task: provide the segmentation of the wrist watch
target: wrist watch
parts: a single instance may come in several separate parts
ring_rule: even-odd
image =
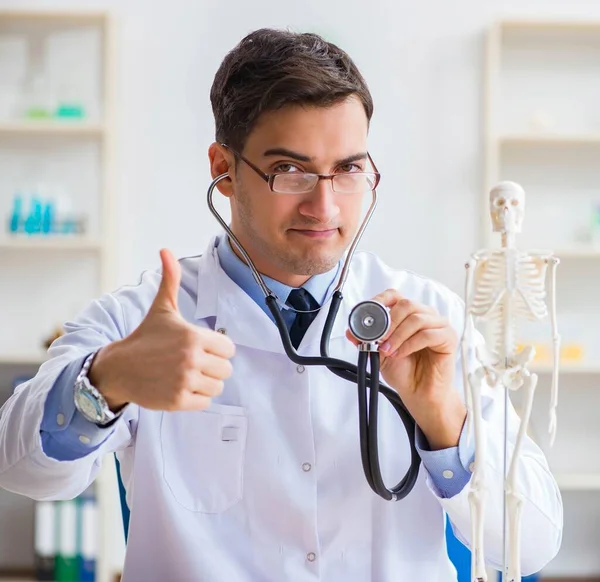
[[[105,399],[98,389],[91,384],[88,375],[91,366],[95,357],[98,352],[94,352],[87,357],[81,370],[76,379],[74,387],[74,400],[75,406],[85,419],[99,426],[105,426],[120,416],[123,409],[116,413],[111,411]]]

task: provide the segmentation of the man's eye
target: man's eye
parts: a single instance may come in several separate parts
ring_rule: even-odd
[[[290,173],[297,172],[301,171],[295,165],[288,163],[283,163],[274,167],[274,172],[277,173]]]
[[[350,163],[352,164],[345,164],[341,166],[340,165],[340,170],[344,173],[362,172],[363,171],[361,167],[359,165]]]

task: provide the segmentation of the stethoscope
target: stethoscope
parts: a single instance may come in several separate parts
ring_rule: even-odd
[[[389,331],[390,319],[388,310],[381,304],[372,300],[360,302],[351,311],[349,317],[349,329],[359,342],[359,353],[357,365],[329,356],[329,344],[331,332],[343,297],[342,290],[347,278],[350,264],[357,246],[377,204],[376,189],[372,190],[372,202],[350,246],[337,284],[333,292],[331,303],[320,341],[320,356],[299,356],[294,347],[278,303],[279,299],[268,287],[244,248],[214,206],[212,196],[215,187],[222,180],[230,177],[225,173],[215,177],[208,190],[207,199],[209,209],[241,253],[265,296],[266,303],[275,320],[286,353],[292,362],[305,366],[325,366],[336,375],[357,384],[358,392],[360,446],[363,469],[368,483],[374,492],[386,500],[395,501],[405,498],[415,485],[421,461],[415,445],[415,433],[416,423],[404,405],[397,392],[379,382],[380,363],[378,341]],[[380,393],[387,398],[400,417],[407,433],[411,454],[411,462],[406,474],[396,486],[390,489],[384,484],[380,469],[378,439],[378,399]],[[367,400],[367,385],[370,392]],[[366,371],[370,363],[370,374]]]

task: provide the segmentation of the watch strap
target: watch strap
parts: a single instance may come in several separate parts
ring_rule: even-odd
[[[100,422],[90,421],[100,427],[107,427],[114,423],[121,415],[124,409],[124,407],[115,413],[111,411],[104,397],[98,389],[90,383],[88,374],[95,358],[99,351],[98,350],[87,356],[79,373],[76,380],[75,387],[81,385],[81,383],[85,383],[86,388],[98,402],[102,411],[104,418]]]

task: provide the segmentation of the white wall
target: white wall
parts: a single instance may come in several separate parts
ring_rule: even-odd
[[[135,280],[142,269],[157,265],[159,247],[168,246],[180,255],[201,252],[218,226],[203,203],[208,180],[207,148],[213,137],[213,124],[208,95],[212,79],[222,57],[248,30],[266,25],[319,31],[350,52],[369,82],[376,104],[370,147],[383,176],[380,209],[362,243],[396,266],[409,268],[441,280],[461,292],[465,258],[477,245],[479,202],[482,198],[481,81],[483,32],[496,16],[600,18],[600,3],[596,0],[370,0],[308,0],[283,3],[279,0],[264,0],[228,2],[121,0],[96,1],[36,0],[0,0],[0,8],[110,8],[119,22],[118,46],[118,236],[121,243],[117,276],[118,284]]]

